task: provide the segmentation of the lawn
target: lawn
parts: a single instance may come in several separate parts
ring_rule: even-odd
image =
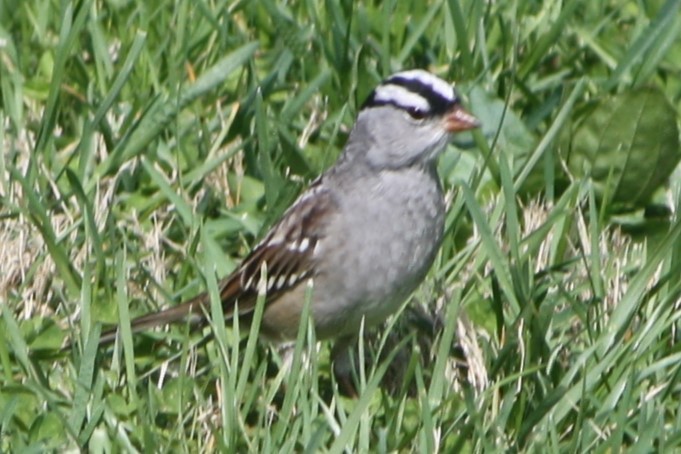
[[[681,0],[512,1],[424,0],[356,2],[341,0],[276,1],[0,0],[0,452],[90,451],[231,452],[667,452],[681,449],[681,259],[679,109],[681,102]],[[408,68],[424,68],[453,83],[483,127],[446,148],[438,163],[448,203],[445,241],[426,280],[397,316],[361,337],[356,375],[358,397],[343,396],[330,372],[329,342],[316,342],[313,326],[302,324],[296,343],[287,350],[273,348],[233,321],[216,318],[202,331],[181,324],[132,336],[127,328],[131,319],[208,291],[217,315],[218,279],[230,273],[304,188],[337,159],[365,95],[387,75]],[[100,331],[120,322],[123,328],[117,344],[98,348]]]

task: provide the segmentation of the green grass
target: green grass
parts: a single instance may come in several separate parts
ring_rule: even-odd
[[[83,448],[97,453],[136,450],[172,451],[491,452],[649,452],[681,448],[679,309],[681,298],[681,227],[676,214],[680,207],[678,109],[681,105],[681,17],[679,0],[534,2],[420,1],[351,2],[342,0],[201,2],[0,0],[0,389],[0,451],[29,452]],[[401,314],[360,343],[359,397],[341,397],[330,375],[328,343],[315,343],[313,330],[303,324],[292,352],[279,352],[244,334],[244,328],[215,321],[200,334],[182,325],[133,337],[123,329],[120,346],[97,349],[100,326],[121,322],[207,290],[217,300],[217,279],[229,273],[310,180],[335,161],[363,98],[386,74],[417,66],[454,81],[484,128],[446,150],[439,165],[450,203],[446,239],[432,272]],[[59,352],[67,338],[75,343],[67,353]]]

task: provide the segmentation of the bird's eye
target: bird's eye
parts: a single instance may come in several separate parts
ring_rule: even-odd
[[[427,113],[425,110],[415,107],[411,107],[406,109],[407,113],[414,119],[416,120],[420,120],[424,119],[427,115]]]

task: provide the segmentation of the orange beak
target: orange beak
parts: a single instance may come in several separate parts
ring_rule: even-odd
[[[474,116],[466,111],[463,107],[457,104],[453,108],[453,109],[446,114],[444,118],[445,126],[445,130],[451,133],[466,131],[479,127],[481,125],[479,120]]]

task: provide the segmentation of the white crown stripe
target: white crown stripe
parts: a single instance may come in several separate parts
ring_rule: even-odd
[[[428,86],[435,92],[446,99],[453,100],[456,96],[452,85],[428,72],[421,70],[408,70],[410,71],[405,71],[394,74],[391,78],[400,78],[413,80],[417,81],[423,85]]]
[[[378,102],[395,104],[407,108],[416,108],[425,111],[429,111],[431,107],[428,101],[420,95],[408,90],[402,86],[391,84],[385,84],[377,87],[375,90],[374,102]]]

